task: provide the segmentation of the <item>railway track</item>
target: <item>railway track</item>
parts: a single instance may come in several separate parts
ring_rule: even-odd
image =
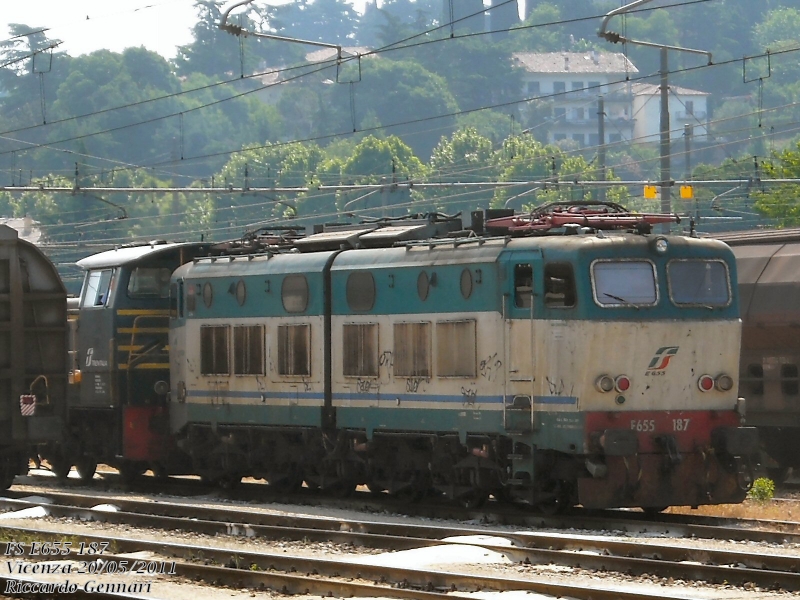
[[[416,525],[395,522],[342,520],[328,517],[290,516],[218,507],[211,508],[172,502],[149,502],[114,499],[120,511],[96,510],[89,507],[98,497],[52,493],[49,498],[30,501],[7,498],[0,501],[0,506],[13,509],[41,506],[53,517],[98,521],[135,527],[218,535],[229,535],[270,539],[320,541],[350,544],[385,550],[401,550],[431,546],[441,547],[476,546],[504,555],[515,562],[529,564],[552,564],[601,571],[718,583],[726,582],[738,585],[756,585],[763,588],[800,591],[797,557],[752,551],[719,550],[691,545],[674,545],[646,542],[641,540],[621,541],[598,535],[588,535],[569,532],[514,531],[487,527]],[[731,530],[724,528],[724,534],[716,539],[730,539]],[[764,535],[779,532],[750,532]]]
[[[172,566],[171,574],[196,582],[240,588],[262,589],[267,588],[289,594],[313,594],[338,597],[359,596],[397,598],[452,598],[451,592],[483,590],[504,591],[525,591],[584,600],[652,600],[657,597],[667,600],[691,598],[687,596],[666,594],[662,591],[654,594],[622,589],[617,585],[612,588],[574,586],[531,579],[483,576],[435,570],[401,568],[348,560],[311,558],[259,552],[250,552],[202,546],[108,536],[82,536],[86,542],[107,543],[114,553],[105,555],[101,560],[107,563],[122,562],[131,553],[147,552],[152,556],[160,556]],[[57,541],[64,535],[41,529],[0,527],[1,535]]]
[[[648,533],[693,538],[774,543],[800,543],[800,522],[768,520],[736,519],[698,515],[670,514],[646,515],[642,512],[622,510],[590,511],[576,508],[564,515],[551,516],[533,513],[525,507],[491,502],[479,510],[465,508],[445,502],[430,501],[415,503],[399,500],[388,495],[357,492],[347,498],[337,498],[325,495],[316,490],[303,489],[290,495],[271,492],[268,485],[260,483],[244,483],[235,490],[222,490],[202,484],[198,479],[182,478],[163,482],[151,477],[144,477],[131,484],[124,484],[116,473],[103,473],[103,479],[95,479],[90,486],[71,479],[66,489],[81,491],[73,494],[57,491],[65,487],[51,477],[17,478],[22,482],[51,489],[53,498],[61,497],[65,502],[87,507],[99,503],[100,498],[85,494],[90,490],[101,489],[111,493],[115,490],[132,491],[176,497],[213,496],[223,501],[264,502],[278,502],[298,506],[323,506],[334,509],[341,508],[377,513],[394,513],[405,516],[478,522],[541,529],[579,529],[593,531],[618,531],[624,533]],[[19,498],[36,493],[14,489],[4,492],[6,497]]]

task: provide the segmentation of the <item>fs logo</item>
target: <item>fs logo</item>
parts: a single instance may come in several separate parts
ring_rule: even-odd
[[[662,347],[657,350],[650,363],[647,369],[647,375],[663,375],[673,357],[678,353],[679,347]]]

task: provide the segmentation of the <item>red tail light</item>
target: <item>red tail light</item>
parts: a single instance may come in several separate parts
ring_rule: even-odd
[[[622,393],[628,391],[631,386],[631,382],[629,378],[624,375],[619,375],[615,380],[615,388],[618,392]]]
[[[712,390],[715,386],[715,382],[713,378],[709,375],[702,375],[698,380],[698,388],[704,392],[708,392]]]

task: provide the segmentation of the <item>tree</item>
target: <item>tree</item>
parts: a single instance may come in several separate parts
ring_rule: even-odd
[[[430,161],[431,177],[435,182],[471,182],[490,181],[496,178],[497,170],[494,160],[494,148],[490,139],[479,134],[475,127],[457,130],[449,139],[443,138],[434,150]],[[449,213],[460,211],[466,214],[472,210],[488,206],[493,194],[493,188],[446,188],[439,191],[435,189],[425,191],[423,196],[438,210]]]

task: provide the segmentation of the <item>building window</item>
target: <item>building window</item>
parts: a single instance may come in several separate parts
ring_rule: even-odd
[[[437,347],[437,376],[442,377],[461,377],[472,378],[476,377],[476,358],[477,354],[476,343],[476,322],[472,319],[462,321],[445,321],[436,323]]]
[[[286,376],[310,376],[310,325],[286,325],[278,327],[278,374]]]
[[[609,143],[617,143],[621,142],[621,134],[609,134]]]
[[[233,330],[234,356],[234,375],[263,375],[265,371],[264,364],[264,326],[235,326]]]
[[[592,92],[601,93],[601,82],[597,81],[589,81],[588,83],[588,87]]]
[[[561,94],[565,93],[566,87],[565,82],[557,81],[553,83],[553,90],[554,94]]]
[[[427,378],[431,377],[430,360],[430,343],[431,330],[430,323],[422,322],[420,323],[395,323],[394,328],[394,347],[393,368],[395,377],[422,377]]]
[[[527,93],[535,95],[540,95],[541,91],[540,81],[531,81],[527,83]]]
[[[377,377],[379,373],[378,364],[378,324],[344,324],[343,329],[343,375],[347,377]]]
[[[585,113],[585,109],[583,108],[577,108],[573,109],[573,115],[572,115],[574,120],[583,120],[586,118]]]
[[[229,375],[229,373],[228,326],[202,326],[200,340],[201,364],[201,374],[206,375]]]
[[[544,294],[545,306],[552,308],[565,308],[575,306],[576,300],[575,282],[572,265],[564,263],[550,263],[545,266],[544,270],[545,284]]]
[[[554,110],[554,116],[555,120],[559,121],[563,121],[565,119],[566,115],[566,108],[562,107],[555,107]]]
[[[687,101],[684,103],[685,109],[685,111],[687,115],[693,115],[694,113],[694,105],[693,101]]]
[[[567,135],[563,133],[555,133],[553,136],[554,141],[559,142],[557,141],[562,141],[567,139]]]
[[[598,146],[600,142],[599,139],[599,134],[589,134],[588,137],[588,142],[589,146],[594,147]]]
[[[572,139],[577,142],[578,142],[579,145],[583,146],[584,142],[584,134],[572,134]]]
[[[573,91],[579,91],[584,89],[584,85],[583,82],[579,81],[576,81],[572,82],[571,87]]]

